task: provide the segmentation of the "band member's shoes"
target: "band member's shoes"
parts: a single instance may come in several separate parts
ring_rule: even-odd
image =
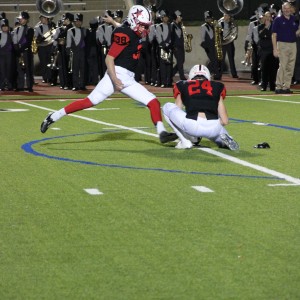
[[[188,140],[184,142],[180,141],[178,143],[175,147],[177,149],[191,149],[193,146],[192,142]]]
[[[283,91],[282,89],[282,94],[294,94],[292,93],[294,92],[289,89],[284,89]]]
[[[45,133],[52,123],[54,123],[53,118],[52,120],[51,115],[54,113],[49,113],[48,115],[42,123],[41,126],[40,131],[43,133]]]
[[[239,146],[238,144],[233,138],[226,134],[221,134],[220,137],[224,145],[230,149],[230,150],[237,151],[239,150]]]
[[[281,89],[275,89],[275,94],[282,94],[283,90]]]
[[[165,143],[173,141],[177,139],[178,137],[175,133],[171,133],[164,131],[163,131],[159,134],[159,138],[161,143]]]

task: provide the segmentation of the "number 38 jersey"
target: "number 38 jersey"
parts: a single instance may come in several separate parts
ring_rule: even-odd
[[[218,104],[221,96],[224,100],[226,96],[226,89],[223,83],[219,82],[200,79],[194,80],[185,80],[179,81],[175,84],[173,91],[175,100],[180,93],[186,112],[186,118],[197,120],[198,114],[199,112],[203,112],[208,120],[218,119]]]
[[[113,31],[112,36],[112,44],[108,54],[115,58],[115,65],[125,68],[131,72],[135,72],[138,62],[140,56],[140,52],[142,47],[142,41],[135,32],[128,27],[126,23],[120,27],[118,27]]]

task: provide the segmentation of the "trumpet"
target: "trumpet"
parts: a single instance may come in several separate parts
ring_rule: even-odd
[[[51,55],[51,60],[50,64],[47,64],[47,68],[48,67],[52,70],[57,70],[60,68],[57,66],[58,52],[57,50],[55,53]]]
[[[246,66],[251,66],[252,62],[252,56],[253,48],[251,43],[249,43],[246,51],[245,56],[243,61],[241,61],[241,65],[242,64]]]

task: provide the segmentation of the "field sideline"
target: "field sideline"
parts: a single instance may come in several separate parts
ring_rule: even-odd
[[[40,124],[49,111],[58,109],[70,102],[50,99],[6,98],[0,102],[1,138],[1,187],[0,272],[0,299],[300,299],[300,218],[299,192],[300,188],[300,142],[299,95],[288,96],[247,94],[227,97],[226,104],[231,122],[227,130],[241,145],[238,153],[219,148],[208,140],[202,140],[201,145],[190,150],[175,150],[174,143],[160,144],[150,119],[148,109],[129,99],[116,95],[94,108],[73,114],[53,124],[44,136],[39,131]],[[262,142],[269,142],[271,149],[257,149],[252,146]],[[173,99],[159,95],[162,104]]]

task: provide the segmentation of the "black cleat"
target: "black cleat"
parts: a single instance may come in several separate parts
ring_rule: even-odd
[[[40,131],[43,133],[45,133],[52,123],[54,123],[53,118],[52,120],[51,115],[54,113],[49,113],[48,115],[42,123],[41,126]]]
[[[178,137],[175,133],[171,133],[164,131],[163,131],[159,134],[159,138],[161,143],[165,143],[173,141],[175,141]]]
[[[192,140],[192,142],[194,146],[198,146],[200,143],[202,139],[202,137],[198,137],[194,140]]]

